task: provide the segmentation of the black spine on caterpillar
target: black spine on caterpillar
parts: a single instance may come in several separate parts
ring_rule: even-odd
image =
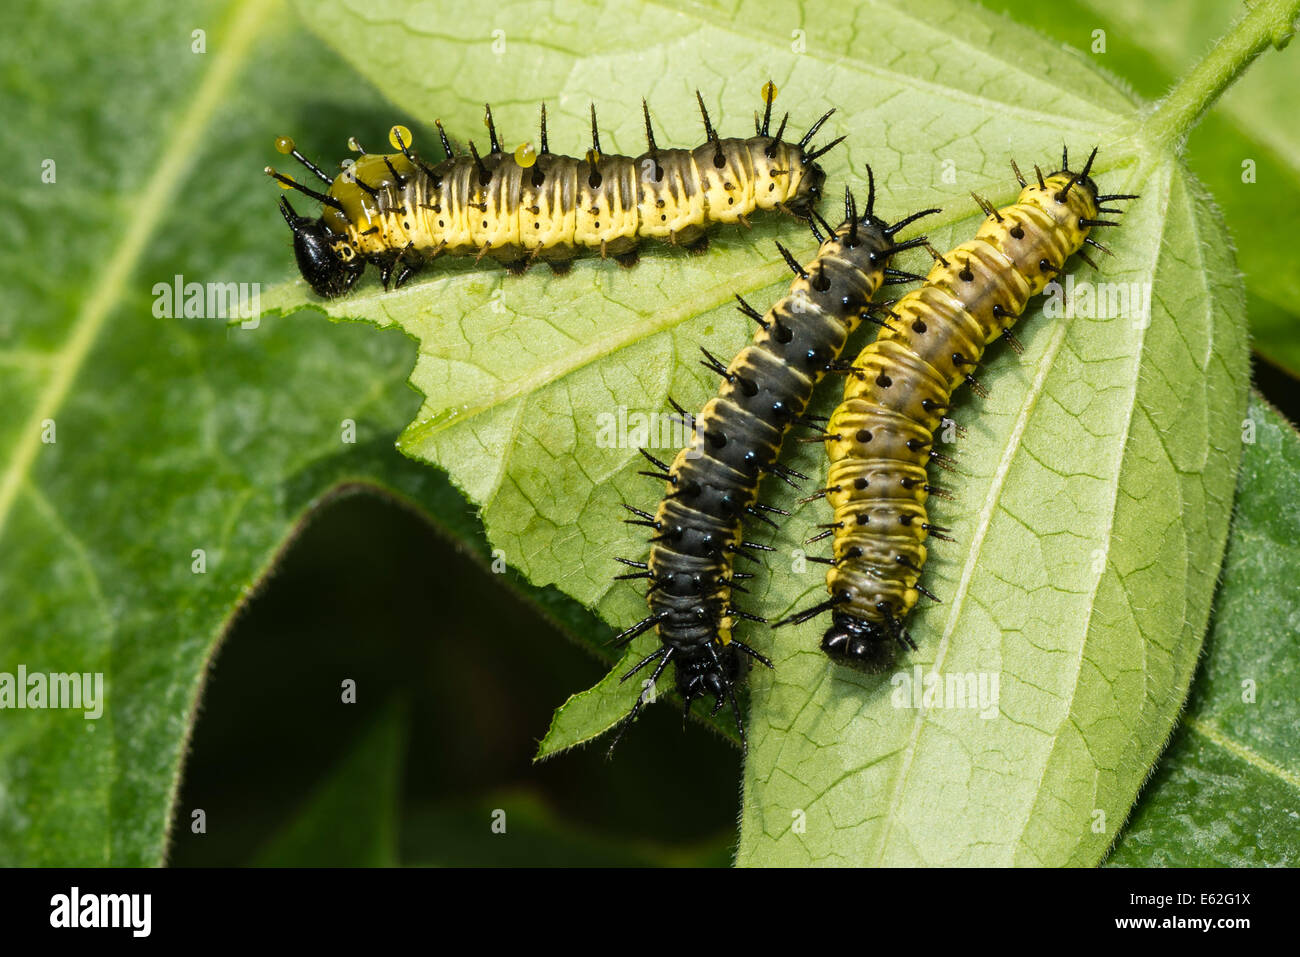
[[[733,635],[736,618],[764,621],[735,607],[735,579],[749,577],[735,569],[736,560],[759,563],[757,552],[771,548],[743,539],[742,522],[747,514],[768,521],[773,509],[755,503],[761,475],[770,471],[787,481],[805,477],[776,463],[785,433],[794,424],[811,424],[802,417],[818,380],[834,365],[852,332],[866,319],[874,319],[873,296],[880,286],[904,275],[886,267],[896,252],[925,243],[924,237],[896,243],[893,235],[913,221],[938,210],[925,210],[891,225],[874,215],[874,182],[861,217],[852,196],[846,192],[846,220],[833,230],[822,220],[825,235],[813,222],[814,234],[821,244],[816,258],[804,268],[783,247],[777,246],[796,275],[789,294],[762,316],[742,301],[740,308],[760,325],[752,341],[726,367],[706,351],[704,364],[723,376],[721,388],[695,419],[692,442],[668,465],[645,453],[658,471],[645,473],[668,482],[668,492],[653,515],[635,509],[633,522],[653,529],[648,562],[619,561],[644,570],[619,577],[649,580],[649,615],[615,638],[620,645],[653,627],[662,645],[622,677],[626,680],[653,663],[652,685],[670,663],[674,665],[676,689],[688,709],[695,698],[713,696],[713,714],[729,701],[744,744],[744,728],[734,690],[751,660],[771,663]],[[642,692],[619,728],[610,751],[646,701],[648,690]]]
[[[294,156],[329,187],[325,194],[309,189],[268,167],[266,172],[287,188],[297,189],[323,203],[319,219],[299,216],[284,199],[280,209],[292,233],[299,270],[318,295],[335,298],[352,288],[369,262],[379,268],[386,289],[392,276],[398,286],[439,255],[490,256],[517,274],[539,258],[561,273],[585,249],[634,265],[641,240],[650,238],[702,249],[708,228],[717,223],[745,223],[755,211],[780,210],[806,219],[819,200],[825,175],[816,160],[843,138],[816,149],[810,141],[833,111],[828,111],[796,142],[783,140],[786,121],[770,136],[771,103],[776,88],[764,86],[767,111],[752,138],[719,138],[700,99],[706,141],[695,149],[665,149],[655,144],[648,109],[644,104],[648,150],[636,157],[602,153],[592,107],[592,147],[582,159],[549,153],[543,104],[539,151],[527,143],[510,153],[503,151],[488,107],[490,151],[481,156],[471,142],[469,155],[454,155],[445,134],[441,139],[447,158],[432,166],[412,151],[410,130],[395,126],[389,137],[399,153],[361,155],[340,176],[331,178],[298,152],[288,136],[277,139],[277,150]]]
[[[814,497],[825,497],[834,510],[834,520],[810,541],[833,536],[833,555],[826,575],[829,598],[777,624],[798,623],[830,610],[833,618],[820,646],[835,661],[871,674],[890,667],[897,647],[917,647],[903,623],[922,595],[937,600],[919,581],[928,554],[924,542],[930,537],[951,541],[945,528],[929,523],[925,504],[929,495],[947,496],[946,490],[928,483],[929,462],[951,469],[951,459],[934,449],[934,435],[950,407],[952,392],[964,383],[984,394],[973,373],[987,345],[1002,337],[1019,350],[1011,329],[1028,304],[1076,253],[1096,267],[1081,249],[1086,244],[1108,251],[1088,235],[1093,228],[1117,225],[1101,216],[1119,213],[1104,204],[1134,195],[1101,195],[1090,175],[1096,149],[1080,172],[1070,171],[1066,154],[1061,169],[1046,177],[1035,167],[1036,181],[1028,184],[1012,163],[1022,189],[1016,202],[1000,209],[975,196],[987,216],[974,238],[939,256],[924,283],[895,302],[877,338],[854,359],[843,402],[828,421],[825,439],[830,464],[825,488]]]

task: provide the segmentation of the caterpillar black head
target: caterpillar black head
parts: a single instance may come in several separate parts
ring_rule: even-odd
[[[893,665],[895,658],[895,643],[910,645],[910,640],[898,619],[891,618],[884,621],[869,621],[841,611],[832,613],[832,622],[822,638],[821,648],[831,659],[840,664],[870,674],[879,674]]]
[[[280,210],[293,234],[295,257],[302,276],[317,294],[326,298],[334,298],[347,292],[357,281],[364,271],[365,263],[340,236],[329,230],[322,220],[298,216],[286,199],[281,198]]]
[[[746,656],[772,668],[769,660],[742,642],[733,639],[725,644],[713,641],[693,644],[679,643],[665,644],[644,658],[619,680],[626,681],[652,663],[658,663],[632,708],[619,724],[607,753],[610,757],[624,733],[650,698],[654,685],[671,661],[675,666],[675,689],[684,701],[684,715],[688,715],[693,700],[712,696],[715,702],[710,715],[716,715],[724,705],[730,705],[741,743],[742,753],[747,751],[747,739],[735,688],[747,667]],[[642,632],[662,622],[668,616],[657,612],[621,633],[615,643],[624,643]]]
[[[719,649],[710,645],[702,645],[682,650],[676,657],[675,681],[677,693],[683,697],[687,710],[694,699],[713,696],[714,706],[711,713],[716,714],[731,697],[733,687],[740,676],[743,663],[735,647],[729,644]]]

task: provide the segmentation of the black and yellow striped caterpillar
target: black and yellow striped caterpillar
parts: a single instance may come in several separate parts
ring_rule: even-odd
[[[833,558],[813,560],[827,564],[828,599],[777,624],[800,623],[829,610],[833,620],[820,645],[833,660],[872,673],[891,666],[895,645],[916,648],[903,623],[922,595],[939,600],[919,582],[927,555],[925,541],[929,535],[946,541],[949,529],[929,523],[925,504],[928,496],[949,497],[949,492],[928,482],[928,462],[951,469],[954,462],[934,448],[934,433],[949,409],[953,390],[964,382],[985,394],[972,373],[988,345],[1001,336],[1018,352],[1022,349],[1010,330],[1032,297],[1039,294],[1075,252],[1096,268],[1081,248],[1086,244],[1110,252],[1088,236],[1093,228],[1118,225],[1098,217],[1120,211],[1103,207],[1104,202],[1137,197],[1126,194],[1101,195],[1090,175],[1096,148],[1081,171],[1071,172],[1064,152],[1061,169],[1047,177],[1035,166],[1036,182],[1028,185],[1013,161],[1012,165],[1022,189],[1016,202],[999,210],[975,196],[987,216],[974,238],[941,255],[931,249],[936,261],[924,283],[891,306],[878,336],[854,360],[842,402],[829,420],[825,442],[830,462],[825,488],[805,501],[825,497],[835,515],[810,542],[833,536]]]
[[[697,92],[707,140],[695,149],[661,149],[655,143],[648,106],[643,102],[648,150],[636,157],[602,153],[592,105],[592,148],[582,160],[549,152],[544,103],[541,114],[540,150],[525,143],[511,153],[504,153],[488,106],[489,153],[482,157],[471,141],[468,155],[456,155],[439,122],[444,161],[431,166],[411,150],[411,132],[395,125],[389,135],[396,154],[370,154],[351,141],[361,155],[339,176],[331,177],[301,154],[288,136],[277,139],[276,149],[295,158],[329,186],[326,194],[314,191],[267,166],[266,172],[282,184],[319,200],[324,207],[318,220],[299,216],[284,198],[280,209],[293,234],[296,259],[303,277],[323,298],[341,296],[357,282],[368,262],[378,267],[386,289],[391,277],[399,287],[435,256],[448,255],[490,256],[517,273],[539,258],[561,273],[582,250],[597,250],[627,266],[636,263],[638,244],[647,237],[697,247],[707,242],[706,230],[716,223],[745,223],[754,211],[783,210],[805,219],[819,199],[825,175],[816,160],[844,138],[815,150],[809,144],[833,110],[820,117],[797,143],[783,140],[788,112],[773,136],[768,134],[775,88],[769,81],[762,90],[766,106],[761,121],[755,115],[755,137],[720,139]]]
[[[653,514],[625,505],[636,517],[627,521],[654,530],[648,562],[616,559],[638,570],[618,578],[648,580],[650,614],[615,638],[618,646],[655,627],[662,645],[623,676],[624,681],[656,661],[651,687],[671,661],[675,666],[675,683],[688,711],[694,698],[714,696],[714,714],[729,700],[743,743],[744,731],[734,688],[751,658],[771,667],[769,661],[733,635],[736,619],[767,620],[737,609],[732,595],[750,575],[733,569],[736,558],[758,563],[758,553],[771,547],[743,539],[742,520],[748,515],[775,525],[769,514],[789,514],[755,502],[760,478],[769,471],[788,482],[804,476],[776,462],[786,430],[797,424],[821,428],[803,414],[818,380],[834,366],[850,334],[878,308],[870,300],[882,284],[922,278],[887,267],[894,253],[926,243],[923,237],[895,243],[894,234],[913,221],[938,210],[918,212],[891,225],[874,215],[874,179],[870,183],[864,215],[859,216],[854,198],[846,190],[845,221],[833,229],[818,215],[809,224],[821,245],[815,259],[805,268],[779,243],[778,248],[795,275],[789,294],[762,316],[738,297],[740,310],[759,325],[753,340],[726,366],[705,350],[703,364],[724,378],[719,392],[695,419],[692,441],[669,465],[642,450],[656,471],[642,473],[667,482],[668,493]],[[647,700],[644,690],[618,729],[614,745]],[[669,399],[679,416],[686,411]]]

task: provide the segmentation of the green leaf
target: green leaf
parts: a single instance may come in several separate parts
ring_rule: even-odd
[[[1294,492],[1300,485],[1300,434],[1273,409],[1253,395],[1246,426],[1248,430],[1234,518],[1204,660],[1177,732],[1107,863],[1116,866],[1295,866],[1300,863],[1300,759],[1293,744],[1300,738],[1300,672],[1296,665],[1295,636],[1300,633],[1300,609],[1295,600],[1295,582],[1300,579],[1300,507]]]
[[[351,743],[337,767],[320,783],[315,791],[259,852],[253,863],[260,866],[294,867],[307,866],[394,866],[397,862],[397,816],[405,743],[406,706],[396,702],[386,705],[368,727]]]
[[[725,11],[681,4],[649,12],[632,4],[573,9],[581,37],[561,27],[543,49],[508,26],[541,14],[538,4],[497,7],[509,55],[530,57],[530,94],[554,104],[551,142],[581,148],[587,92],[621,105],[648,94],[665,142],[694,143],[688,96],[704,48],[712,71],[731,78],[715,95],[723,130],[741,131],[769,74],[796,119],[837,105],[834,134],[851,134],[827,165],[831,183],[858,183],[863,162],[875,165],[887,216],[935,203],[947,210],[927,231],[941,248],[971,234],[978,221],[965,194],[974,189],[1001,203],[1015,196],[1006,160],[1051,164],[1058,144],[1103,145],[1095,176],[1108,190],[1143,193],[1113,236],[1100,278],[1077,269],[1076,280],[1153,284],[1151,321],[1045,317],[1037,306],[1024,319],[1025,356],[996,355],[985,374],[992,400],[960,399],[955,416],[969,428],[954,486],[960,505],[936,505],[936,521],[954,528],[960,544],[935,550],[926,578],[945,600],[914,619],[921,646],[908,665],[1000,676],[997,715],[893,707],[890,682],[835,671],[816,650],[816,625],[750,639],[776,659],[777,672],[753,676],[741,863],[1096,863],[1110,843],[1168,735],[1196,662],[1227,530],[1247,384],[1243,295],[1218,213],[1172,152],[1178,121],[1166,112],[1141,126],[1129,96],[1083,62],[1008,21],[956,3],[824,9],[807,24],[760,2]],[[426,402],[401,441],[404,452],[438,465],[481,507],[489,537],[533,582],[554,584],[620,627],[639,618],[644,606],[633,590],[608,583],[614,555],[640,556],[645,547],[617,524],[617,504],[652,501],[634,450],[600,441],[601,416],[666,409],[668,395],[697,408],[715,387],[692,361],[699,345],[726,356],[750,336],[726,302],[733,291],[767,304],[787,286],[769,238],[792,230],[771,220],[747,234],[723,231],[708,256],[694,262],[673,251],[652,251],[632,273],[585,260],[565,279],[534,272],[520,280],[456,265],[405,291],[383,296],[372,286],[325,308],[332,315],[398,326],[421,342],[413,383]],[[461,76],[483,78],[474,100],[506,96],[493,112],[507,129],[529,119],[484,40],[477,11],[439,16],[436,36],[423,8],[356,9],[334,3],[313,11],[313,25],[400,107],[393,120],[437,115],[473,131],[478,108],[463,102]],[[548,756],[607,730],[636,692],[617,684],[619,670],[655,646],[653,636],[637,641],[620,669],[561,709],[540,753]],[[751,588],[763,613],[773,617],[817,598],[821,575],[799,569],[798,543],[822,512],[809,505],[773,541],[781,551]],[[625,153],[639,149],[636,111],[604,108],[601,134]],[[818,452],[788,450],[790,465],[816,477],[825,469]],[[422,61],[457,66],[454,71],[390,70],[387,63]],[[791,53],[789,30],[804,29],[807,52]],[[793,508],[793,493],[768,488],[772,504]],[[281,291],[280,306],[307,301],[299,289]],[[651,443],[670,455],[680,443]]]

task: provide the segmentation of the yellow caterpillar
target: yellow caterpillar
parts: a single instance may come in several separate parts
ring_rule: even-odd
[[[336,297],[350,290],[370,262],[379,268],[383,282],[400,286],[429,261],[441,255],[490,256],[517,273],[539,258],[561,273],[582,251],[596,251],[629,266],[635,263],[640,242],[648,238],[699,247],[707,242],[706,230],[715,223],[744,223],[756,211],[781,210],[806,218],[819,199],[825,174],[815,161],[844,137],[816,150],[808,145],[832,111],[825,113],[797,143],[783,140],[788,113],[773,136],[768,133],[775,88],[770,82],[762,88],[766,106],[761,122],[755,115],[755,137],[719,139],[698,93],[707,141],[693,149],[662,149],[655,144],[648,107],[643,100],[648,150],[636,157],[602,153],[592,107],[592,148],[582,160],[549,152],[543,104],[539,150],[526,143],[509,153],[502,150],[489,106],[485,117],[490,139],[489,153],[481,156],[471,142],[468,155],[456,155],[438,123],[445,160],[431,166],[413,152],[410,130],[395,125],[389,135],[396,154],[362,154],[338,177],[331,177],[301,154],[288,136],[276,140],[277,151],[293,156],[329,186],[320,194],[267,166],[266,172],[287,188],[296,189],[322,202],[322,215],[316,219],[299,216],[285,199],[280,209],[293,234],[296,258],[303,277],[321,297]]]

